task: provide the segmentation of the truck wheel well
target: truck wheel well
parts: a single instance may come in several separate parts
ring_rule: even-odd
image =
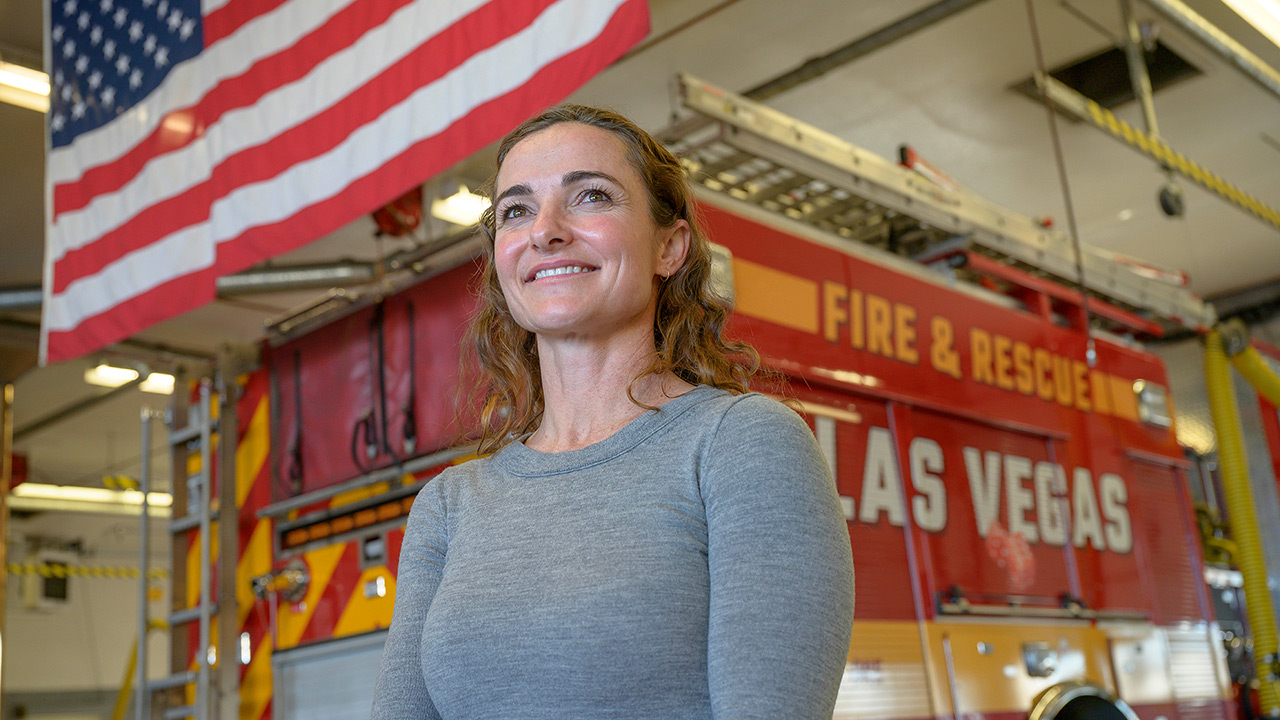
[[[1028,715],[1028,720],[1139,720],[1126,702],[1114,697],[1101,687],[1085,681],[1072,681],[1050,687],[1037,697]]]

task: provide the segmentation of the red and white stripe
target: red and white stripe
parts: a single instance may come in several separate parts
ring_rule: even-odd
[[[48,230],[42,356],[49,363],[88,352],[213,299],[215,278],[310,242],[434,174],[496,138],[535,110],[565,97],[647,33],[649,11],[642,0],[204,0],[206,49],[200,56],[175,68],[156,92],[113,122],[49,153],[47,179],[53,221]]]

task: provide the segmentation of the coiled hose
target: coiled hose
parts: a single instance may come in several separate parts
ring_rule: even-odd
[[[1267,584],[1266,569],[1253,505],[1252,490],[1243,443],[1238,411],[1231,380],[1230,370],[1221,335],[1216,328],[1205,337],[1205,369],[1210,408],[1217,436],[1219,460],[1232,537],[1238,545],[1236,560],[1243,577],[1248,619],[1252,630],[1254,655],[1259,682],[1259,693],[1262,715],[1269,718],[1280,717],[1280,691],[1276,677],[1278,642],[1274,612]]]

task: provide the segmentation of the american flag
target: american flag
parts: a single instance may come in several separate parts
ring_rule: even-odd
[[[48,30],[53,90],[48,118],[47,227],[41,355],[44,364],[82,355],[214,299],[215,279],[308,243],[371,210],[495,139],[528,115],[566,96],[640,40],[649,29],[646,0],[57,0],[49,8]]]

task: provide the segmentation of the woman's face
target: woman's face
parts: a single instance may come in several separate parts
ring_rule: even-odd
[[[517,323],[540,336],[606,340],[624,331],[640,329],[651,334],[659,278],[674,272],[683,260],[689,237],[689,224],[681,219],[668,228],[659,228],[651,218],[649,194],[643,179],[626,157],[626,145],[611,132],[580,123],[560,123],[523,139],[508,152],[495,182],[495,266],[506,301]]]

